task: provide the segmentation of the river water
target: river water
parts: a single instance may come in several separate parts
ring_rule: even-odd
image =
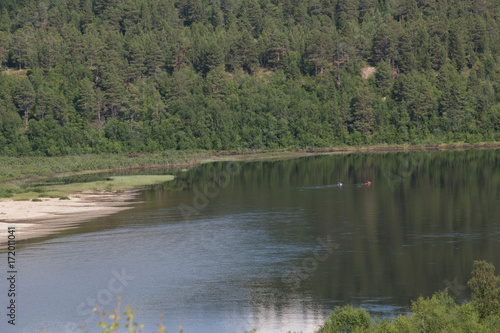
[[[450,295],[459,302],[467,299],[469,292],[466,286],[474,260],[484,259],[500,267],[500,150],[471,150],[311,156],[289,160],[207,164],[185,171],[160,170],[155,172],[176,175],[176,180],[144,190],[131,210],[86,222],[53,236],[34,240],[18,247],[17,258],[18,273],[17,324],[14,330],[3,318],[0,326],[1,332],[65,332],[82,332],[77,325],[85,325],[89,332],[98,332],[99,315],[91,311],[97,301],[102,310],[109,311],[117,306],[117,296],[121,294],[122,310],[131,305],[137,322],[145,325],[144,333],[156,331],[161,321],[169,332],[178,332],[181,325],[184,332],[242,332],[256,327],[258,332],[314,331],[335,307],[350,304],[363,307],[379,317],[391,317],[410,311],[411,301],[448,287]]]

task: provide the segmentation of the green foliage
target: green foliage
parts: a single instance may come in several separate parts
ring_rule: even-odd
[[[371,319],[369,313],[365,310],[361,308],[354,308],[350,305],[343,307],[336,307],[334,311],[326,321],[322,328],[317,331],[319,333],[347,332],[354,332],[360,329],[362,330],[370,328],[372,324]]]
[[[0,188],[0,198],[8,198],[13,197],[13,191],[12,189],[8,189]]]
[[[493,265],[484,261],[474,261],[474,269],[472,273],[472,278],[468,281],[468,285],[472,292],[471,296],[474,304],[482,318],[492,315],[500,315],[500,278],[494,275],[494,271],[495,269]]]
[[[59,195],[55,195],[43,193],[42,193],[37,197],[44,198],[57,198],[61,197]]]
[[[458,308],[453,299],[446,292],[439,292],[435,294],[429,300],[419,296],[418,300],[413,303],[411,321],[414,327],[418,327],[423,331],[436,332],[449,331],[456,327],[457,309]]]
[[[74,156],[64,156],[42,157],[27,156],[23,157],[8,157],[0,156],[0,181],[32,178],[35,176],[46,176],[60,173],[83,172],[88,172],[100,170],[127,168],[147,167],[177,165],[186,165],[192,162],[202,154],[198,151],[183,151],[172,150],[154,154],[147,153],[134,155],[124,154],[93,154]],[[13,193],[13,189],[2,186],[0,193]]]
[[[475,261],[471,279],[467,282],[472,292],[472,302],[465,302],[458,306],[448,294],[447,290],[435,293],[431,298],[420,297],[412,304],[411,315],[401,315],[394,319],[371,319],[368,313],[363,309],[356,309],[351,306],[337,307],[324,324],[317,332],[432,332],[497,332],[500,321],[500,313],[499,278],[493,274],[495,267],[484,261]]]
[[[67,6],[65,2],[42,0],[0,6],[0,156],[38,155],[55,156],[73,154],[135,152],[156,152],[168,149],[196,149],[215,150],[261,148],[265,149],[401,143],[500,141],[500,42],[498,6],[494,1],[444,0],[438,4],[428,1],[354,1],[346,0],[313,2],[287,1],[192,0],[186,1],[84,1],[78,6]],[[368,78],[361,75],[373,66],[376,74]]]

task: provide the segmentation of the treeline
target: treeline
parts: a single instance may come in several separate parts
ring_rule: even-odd
[[[314,147],[387,143],[406,143],[471,142],[500,140],[500,3],[493,0],[299,0],[41,0],[25,1],[1,0],[0,6],[0,91],[0,155],[54,155],[109,152],[151,152],[169,149],[240,149]]]

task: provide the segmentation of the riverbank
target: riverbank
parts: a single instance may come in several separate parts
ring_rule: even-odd
[[[109,215],[130,208],[131,200],[135,198],[138,192],[130,189],[171,180],[173,176],[129,176],[113,177],[103,181],[34,187],[25,187],[26,183],[48,178],[107,171],[120,171],[130,169],[147,169],[173,167],[184,168],[210,162],[225,161],[251,161],[296,158],[315,155],[361,153],[378,153],[402,151],[499,148],[500,143],[408,146],[343,147],[326,149],[307,149],[233,152],[166,152],[159,154],[67,156],[63,157],[30,157],[10,158],[0,157],[0,171],[11,170],[11,175],[24,174],[26,178],[9,178],[9,174],[1,173],[0,194],[11,198],[0,199],[0,241],[6,237],[7,226],[15,226],[20,240],[47,235],[97,217]],[[5,162],[13,162],[9,166]]]
[[[7,240],[7,227],[16,227],[16,241],[24,241],[32,238],[45,236],[75,226],[81,222],[104,216],[110,215],[124,210],[133,208],[131,200],[136,199],[139,192],[137,188],[169,181],[175,178],[170,175],[145,175],[143,176],[128,176],[112,177],[105,180],[92,182],[57,185],[35,188],[42,191],[34,192],[25,192],[16,195],[18,198],[6,198],[0,199],[0,249],[5,248],[3,240]],[[39,197],[28,199],[32,195],[36,195]]]
[[[0,250],[5,248],[5,244],[2,240],[7,240],[7,227],[15,227],[17,242],[24,241],[33,238],[46,236],[75,226],[82,222],[96,218],[113,214],[125,210],[133,208],[130,201],[136,198],[139,190],[130,190],[121,192],[90,191],[69,196],[67,200],[61,200],[58,198],[44,198],[34,201],[15,201],[11,199],[0,199]]]
[[[500,148],[500,142],[489,142],[472,144],[459,143],[455,144],[401,145],[385,145],[354,147],[310,148],[265,150],[229,151],[166,151],[159,153],[83,155],[58,156],[50,157],[10,157],[0,156],[0,188],[8,188],[8,183],[12,181],[44,178],[49,177],[71,175],[82,173],[99,172],[133,169],[166,168],[176,167],[181,168],[187,168],[204,163],[216,161],[241,160],[245,161],[252,160],[260,160],[282,158],[291,158],[319,154],[367,153],[374,152],[414,151],[427,150],[472,149]]]

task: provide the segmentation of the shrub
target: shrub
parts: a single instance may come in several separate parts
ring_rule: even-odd
[[[425,332],[445,332],[450,331],[454,328],[456,330],[455,325],[457,317],[458,307],[452,298],[448,295],[447,291],[442,291],[435,294],[429,299],[424,299],[423,297],[419,297],[417,301],[413,303],[411,321],[413,322],[414,326]]]
[[[11,189],[1,189],[0,187],[0,198],[9,198],[13,196],[13,190]]]
[[[321,328],[316,332],[320,333],[347,332],[352,332],[359,329],[369,329],[372,323],[369,313],[365,310],[361,308],[354,308],[349,305],[344,307],[336,307],[334,311],[326,321],[322,328]]]
[[[486,317],[493,314],[500,314],[500,278],[494,275],[494,271],[495,269],[493,265],[484,261],[474,261],[474,269],[472,273],[472,278],[468,281],[468,285],[471,290],[471,297],[473,302],[482,318]]]
[[[0,198],[8,198],[13,197],[13,194],[12,193],[4,192],[0,192]]]
[[[35,187],[34,189],[33,187],[33,192],[38,193],[43,193],[45,192],[45,188],[43,187]]]
[[[324,324],[317,332],[431,332],[498,332],[500,325],[500,278],[494,275],[494,266],[484,261],[475,261],[473,273],[468,285],[472,291],[472,302],[466,302],[458,306],[446,290],[435,293],[431,298],[420,297],[412,304],[412,315],[401,315],[394,319],[372,320],[367,312],[363,308],[355,309],[351,306],[337,307]]]

